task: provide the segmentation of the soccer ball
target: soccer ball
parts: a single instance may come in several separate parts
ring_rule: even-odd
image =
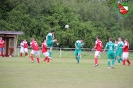
[[[65,25],[65,28],[69,28],[69,25]]]

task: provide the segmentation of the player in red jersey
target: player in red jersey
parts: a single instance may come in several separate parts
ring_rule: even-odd
[[[123,59],[122,63],[123,61],[123,66],[125,66],[125,63],[127,60],[129,67],[131,63],[129,59],[128,60],[129,50],[129,44],[127,39],[125,39],[124,42],[125,43],[123,47],[122,46],[123,50]]]
[[[5,41],[1,39],[3,38],[1,36],[0,38],[0,56],[2,56],[3,58],[4,54],[4,47]]]
[[[25,56],[28,56],[28,44],[26,40],[27,39],[24,39],[23,44],[24,44],[24,48]]]
[[[39,56],[39,48],[38,44],[33,37],[32,39],[31,37],[30,47],[31,45],[32,50],[30,54],[30,57],[32,61],[32,64],[34,62],[34,58],[33,56],[35,53],[37,61],[39,63],[40,63]]]
[[[46,41],[45,39],[42,44],[42,52],[45,57],[43,61],[41,62],[43,62],[47,61],[49,64],[50,60],[49,53],[47,50],[47,46]]]
[[[95,45],[93,49],[92,50],[96,49],[95,54],[94,60],[95,64],[94,67],[98,66],[98,58],[100,55],[101,50],[102,52],[103,45],[101,39],[100,41],[100,36],[97,36],[97,40],[95,41]]]

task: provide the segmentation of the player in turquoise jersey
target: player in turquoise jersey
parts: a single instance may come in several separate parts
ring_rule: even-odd
[[[83,41],[84,41],[82,38],[81,40],[77,40],[75,43],[75,52],[74,52],[77,62],[78,63],[79,63],[82,50],[83,49],[81,49],[83,45]]]
[[[119,64],[121,60],[122,62],[122,55],[123,49],[122,48],[124,44],[121,37],[119,37],[118,40],[117,53],[118,62]]]
[[[54,30],[51,30],[51,32],[47,34],[46,39],[46,43],[48,47],[49,48],[50,48],[49,53],[50,59],[52,55],[53,43],[57,41],[58,40],[54,39],[54,32],[55,34]]]
[[[109,38],[109,41],[106,45],[104,51],[107,50],[107,54],[108,62],[108,66],[110,69],[110,59],[112,59],[112,63],[111,67],[114,69],[115,58],[114,55],[115,46],[113,42],[112,43],[112,38]]]

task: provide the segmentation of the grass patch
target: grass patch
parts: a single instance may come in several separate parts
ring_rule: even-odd
[[[24,57],[20,58],[21,57],[4,58],[0,57],[0,88],[132,88],[133,86],[132,84],[133,80],[133,66],[127,66],[123,67],[121,64],[115,63],[115,69],[107,69],[107,61],[105,53],[102,53],[98,63],[101,64],[97,67],[93,67],[93,63],[94,63],[93,57],[94,53],[87,52],[83,52],[82,54],[82,58],[80,64],[76,64],[76,61],[74,57],[74,53],[71,51],[62,51],[62,56],[60,59],[59,51],[54,51],[53,54],[53,59],[50,64],[42,63],[38,64],[37,62],[33,63],[30,63],[31,61],[29,57],[27,58]],[[132,60],[133,55],[131,52],[130,55],[130,59],[132,63],[133,62],[133,58]],[[41,62],[43,59],[43,55],[41,55]]]

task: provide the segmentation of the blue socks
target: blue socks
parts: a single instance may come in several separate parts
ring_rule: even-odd
[[[78,64],[80,60],[80,56],[77,56],[76,58],[77,62]]]
[[[115,60],[114,58],[112,61],[112,66],[114,66]],[[108,67],[110,67],[110,60],[108,58]]]
[[[108,67],[110,67],[110,60],[108,58]]]
[[[114,66],[115,60],[114,58],[112,61],[112,66]]]
[[[49,51],[49,55],[51,58],[52,54],[52,51]]]
[[[121,60],[122,62],[122,58],[118,58],[118,62],[119,64]]]

